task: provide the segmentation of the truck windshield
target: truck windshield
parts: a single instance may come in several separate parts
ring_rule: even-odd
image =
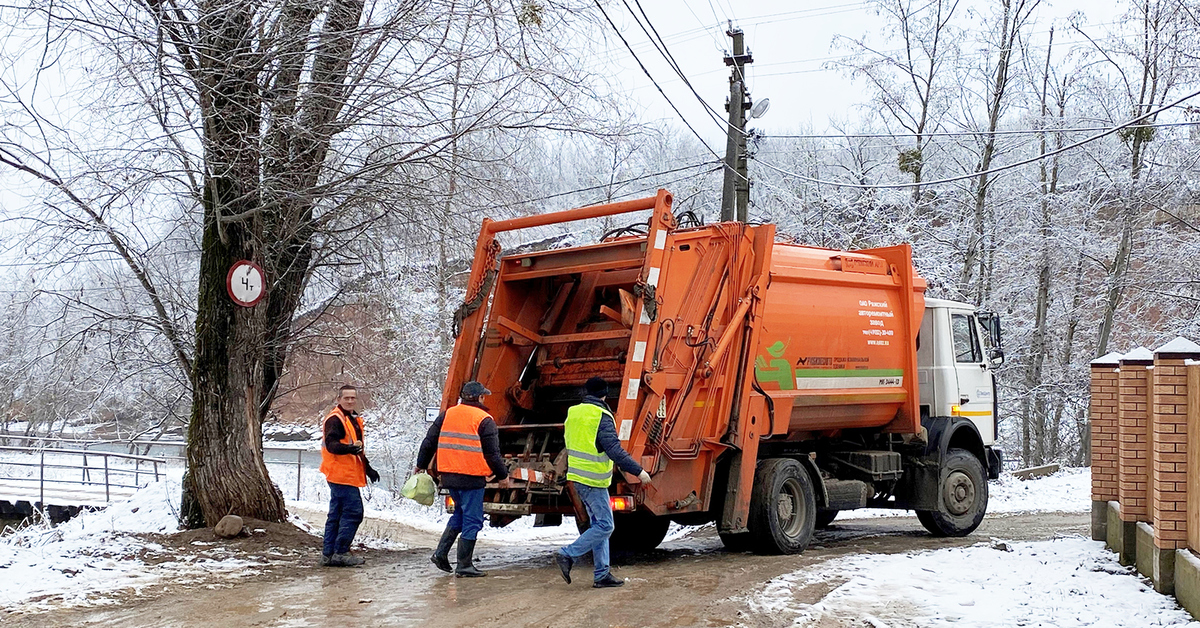
[[[968,315],[952,314],[952,327],[954,348],[957,362],[978,363],[983,361],[975,326]]]

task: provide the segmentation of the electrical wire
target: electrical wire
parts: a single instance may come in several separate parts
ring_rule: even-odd
[[[493,205],[463,213],[477,213],[489,211],[494,209],[510,207],[534,203],[584,192],[604,189],[663,175],[676,173],[703,166],[715,165],[719,162],[705,161],[670,169],[646,174],[610,183],[600,184],[525,200],[499,205]]]
[[[685,125],[709,152],[727,169],[743,180],[748,181],[747,177],[743,175],[730,165],[725,163],[722,157],[716,153],[696,130],[666,94],[659,83],[655,80],[629,43],[598,0],[594,0],[594,4],[600,11],[614,31],[633,57],[643,72],[652,83]]]
[[[1107,128],[1105,131],[1038,156],[982,171],[953,177],[916,183],[859,184],[825,180],[791,172],[769,163],[758,160],[756,162],[771,170],[809,183],[856,189],[899,189],[910,188],[917,185],[926,186],[945,184],[1001,172],[1037,162],[1075,149],[1133,126],[1162,112],[1170,109],[1200,95],[1200,91],[1196,91],[1173,102],[1134,118],[1122,124]]]
[[[622,2],[662,57],[667,61],[668,65],[683,82],[718,126],[724,134],[732,130],[744,133],[741,129],[729,124],[697,91],[674,57],[670,52],[667,45],[650,20],[639,0],[633,0],[645,22],[645,26],[626,0],[622,0]]]
[[[1111,127],[1074,127],[1070,128],[1018,129],[1011,130],[981,131],[931,132],[919,134],[922,138],[943,137],[968,137],[990,135],[1000,136],[1015,135],[1031,135],[1060,133],[1105,131]],[[917,137],[916,133],[906,132],[904,133],[835,134],[762,134],[763,139],[888,139]],[[1121,128],[1162,128],[1192,126],[1200,126],[1200,120],[1191,122],[1158,123],[1126,126]]]

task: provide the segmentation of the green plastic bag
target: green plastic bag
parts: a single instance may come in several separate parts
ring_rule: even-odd
[[[436,499],[436,487],[433,478],[426,473],[418,473],[409,477],[401,489],[401,496],[412,499],[424,506],[432,505]]]

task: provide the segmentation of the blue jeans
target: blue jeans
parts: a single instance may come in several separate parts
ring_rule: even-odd
[[[455,505],[455,509],[448,524],[448,529],[461,532],[461,538],[467,540],[475,540],[478,533],[482,530],[484,523],[483,501],[484,489],[456,489],[450,488],[449,493]]]
[[[359,487],[330,483],[330,504],[325,529],[323,551],[324,555],[340,554],[348,552],[358,528],[363,519],[364,510]]]
[[[591,526],[572,543],[560,550],[574,561],[591,551],[593,557],[594,571],[594,579],[598,581],[608,575],[610,558],[609,539],[614,529],[613,516],[608,488],[597,488],[574,482],[574,487],[587,512]]]

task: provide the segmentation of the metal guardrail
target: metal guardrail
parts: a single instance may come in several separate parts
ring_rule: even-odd
[[[62,485],[83,486],[88,488],[104,486],[105,502],[111,501],[113,489],[139,489],[146,485],[140,481],[142,476],[153,477],[156,482],[162,475],[158,465],[166,463],[166,459],[154,457],[71,449],[0,446],[0,452],[13,452],[30,454],[38,456],[38,462],[28,462],[17,460],[3,460],[0,465],[38,468],[37,482],[39,501],[44,507],[47,485]],[[46,478],[46,469],[80,470],[80,480],[53,478]],[[81,461],[77,464],[64,464],[60,461],[45,462],[47,452],[54,456],[77,456]],[[0,476],[0,481],[32,482],[32,478],[21,476]],[[111,465],[110,459],[133,461],[133,468],[123,465]],[[99,457],[100,465],[89,463],[89,456],[94,461]],[[93,475],[102,475],[102,479],[93,479]],[[125,483],[131,475],[133,484]],[[143,464],[148,465],[149,469],[143,468]]]
[[[134,454],[123,454],[89,451],[89,446],[116,445],[136,447],[173,447],[186,448],[186,443],[182,441],[137,441],[115,440],[87,440],[4,434],[0,434],[0,439],[12,439],[27,442],[51,443],[55,445],[68,444],[80,446],[81,450],[62,449],[56,446],[48,447],[0,447],[0,451],[15,450],[47,451],[57,453],[72,452],[93,455],[107,455],[120,458],[154,460],[163,463],[170,461],[186,461],[186,456],[141,456]],[[295,452],[295,461],[271,460],[264,459],[264,463],[270,465],[285,465],[294,468],[296,473],[295,498],[298,502],[301,496],[303,459],[306,449],[286,447],[263,447],[263,452],[288,453]],[[0,480],[11,480],[20,478],[10,478],[0,477]],[[157,466],[154,479],[158,479]]]

